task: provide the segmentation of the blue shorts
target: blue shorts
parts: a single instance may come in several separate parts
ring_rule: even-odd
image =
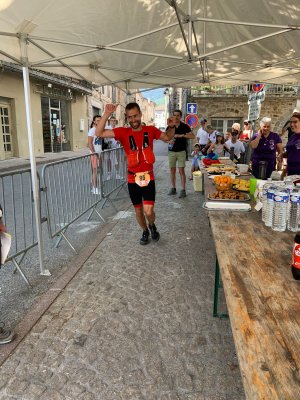
[[[192,166],[196,168],[200,167],[199,166],[198,161],[198,159],[193,158],[192,161]]]

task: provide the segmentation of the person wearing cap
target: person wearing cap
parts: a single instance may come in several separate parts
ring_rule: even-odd
[[[197,142],[194,146],[194,150],[191,154],[193,158],[192,159],[191,175],[189,179],[192,180],[193,180],[193,172],[199,169],[199,164],[198,162],[201,158],[202,152],[201,154],[200,146]]]
[[[234,148],[234,158],[239,161],[241,154],[245,152],[245,148],[243,143],[239,140],[238,139],[240,132],[240,124],[236,123],[235,122],[232,126],[231,135],[231,139],[225,142],[226,147],[229,149]],[[226,152],[226,156],[230,156],[230,152],[228,152],[227,154]]]
[[[200,121],[200,127],[198,130],[196,135],[197,141],[200,146],[200,150],[201,150],[207,145],[208,139],[208,133],[206,130],[207,121],[205,118]]]
[[[212,143],[208,150],[207,149],[207,154],[213,152],[219,156],[217,157],[223,157],[225,153],[225,150],[229,152],[231,150],[225,145],[224,135],[223,133],[217,132],[216,135],[216,143]]]

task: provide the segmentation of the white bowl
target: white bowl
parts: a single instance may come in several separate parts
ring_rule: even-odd
[[[246,164],[237,164],[238,171],[241,173],[245,173],[248,172],[249,166]]]

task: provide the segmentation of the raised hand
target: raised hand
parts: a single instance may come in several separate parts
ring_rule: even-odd
[[[175,117],[169,117],[167,120],[167,125],[171,128],[175,127],[176,120]]]
[[[109,114],[113,114],[116,110],[118,106],[118,104],[106,104],[105,109],[105,113]]]

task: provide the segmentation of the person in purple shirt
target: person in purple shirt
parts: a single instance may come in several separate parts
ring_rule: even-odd
[[[300,112],[294,112],[290,120],[290,126],[293,134],[290,137],[286,146],[287,162],[287,175],[296,175],[300,174]]]
[[[250,145],[253,150],[252,157],[252,173],[257,179],[259,176],[259,161],[267,161],[266,174],[266,178],[269,178],[276,167],[276,153],[278,153],[277,159],[281,162],[282,161],[283,153],[282,141],[280,137],[277,133],[271,131],[271,118],[265,117],[260,121],[260,128],[258,132],[254,134],[251,140]]]

